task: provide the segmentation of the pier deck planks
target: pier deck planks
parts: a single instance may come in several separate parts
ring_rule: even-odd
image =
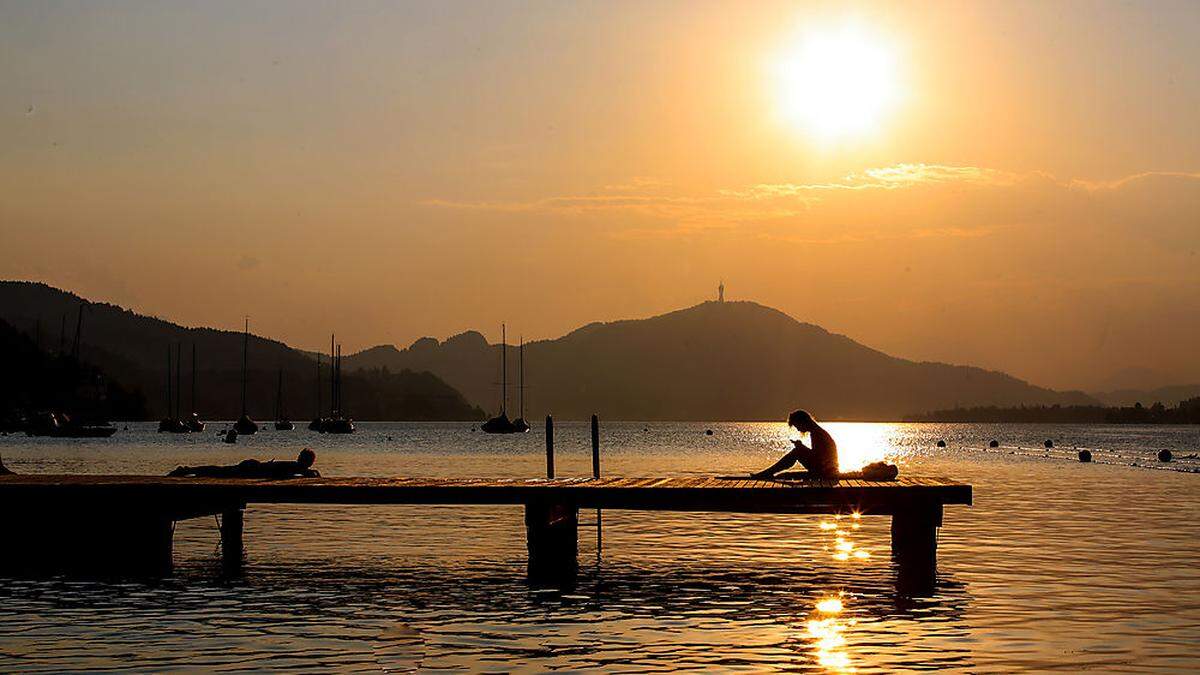
[[[712,476],[525,479],[446,479],[422,477],[336,477],[277,480],[181,478],[123,475],[13,475],[0,477],[0,502],[31,505],[54,503],[58,509],[72,504],[80,508],[122,504],[179,515],[205,511],[207,505],[284,503],[299,504],[509,504],[566,503],[582,508],[685,511],[809,513],[835,513],[853,510],[869,514],[893,514],[918,506],[972,503],[972,486],[937,477],[901,477],[894,481],[880,482],[857,479],[776,481],[716,479]]]

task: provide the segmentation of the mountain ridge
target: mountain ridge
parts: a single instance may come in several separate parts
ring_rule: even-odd
[[[202,327],[185,327],[157,317],[143,315],[111,303],[87,300],[76,294],[37,282],[0,280],[0,317],[38,342],[41,349],[54,352],[54,339],[47,347],[45,337],[59,330],[65,334],[58,336],[59,350],[70,347],[77,322],[82,321],[81,361],[101,366],[112,379],[144,396],[150,417],[166,415],[166,354],[168,345],[182,343],[182,407],[190,407],[191,344],[198,344],[199,379],[197,410],[209,419],[232,419],[240,415],[242,332]],[[423,371],[373,369],[343,375],[346,413],[358,419],[466,420],[480,418],[484,412],[470,405],[462,395],[439,378]],[[309,419],[316,411],[317,393],[314,354],[291,348],[283,342],[250,333],[247,406],[252,417],[266,421],[274,416],[278,372],[283,370],[287,413],[294,420]],[[323,366],[320,394],[325,411],[329,402],[329,370],[327,360]]]
[[[779,419],[794,407],[806,407],[827,419],[899,419],[905,415],[960,405],[1093,404],[1097,401],[1079,391],[1060,392],[1033,385],[1005,373],[969,366],[897,358],[811,323],[801,322],[779,310],[748,301],[708,302],[646,318],[588,323],[559,337],[526,342],[529,409],[537,416],[551,411],[567,417],[583,417],[599,411],[611,418],[656,420],[665,419]],[[492,383],[499,380],[499,345],[487,343],[477,331],[466,331],[441,342],[425,336],[403,350],[389,345],[369,348],[346,358],[347,367],[419,367],[438,374],[479,406],[499,408],[499,395]],[[510,352],[510,380],[515,382],[515,354]]]

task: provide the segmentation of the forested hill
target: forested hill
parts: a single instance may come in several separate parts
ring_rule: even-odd
[[[241,412],[241,385],[242,333],[208,328],[189,328],[102,302],[89,302],[74,294],[33,282],[0,281],[0,317],[33,342],[38,351],[54,356],[75,352],[75,334],[79,334],[78,361],[102,370],[108,379],[145,400],[147,417],[156,418],[166,413],[167,347],[182,344],[182,409],[191,413],[191,350],[195,344],[198,360],[196,410],[207,419],[235,418]],[[474,420],[483,417],[483,411],[471,405],[457,390],[423,369],[394,368],[375,372],[344,373],[343,394],[345,412],[357,419],[420,420]],[[322,372],[322,388],[316,388],[316,364],[312,357],[279,341],[251,334],[248,349],[248,409],[252,416],[263,421],[274,417],[278,372],[284,373],[284,403],[292,420],[309,419],[315,412],[318,392],[327,411],[330,396],[328,363]]]
[[[967,366],[912,361],[893,357],[765,306],[749,302],[710,302],[646,319],[590,324],[557,339],[526,344],[527,404],[532,418],[548,413],[578,419],[597,411],[611,419],[678,420],[782,420],[791,409],[804,406],[823,419],[895,420],[925,410],[978,405],[1096,404],[1095,400],[1080,392],[1060,392],[1038,387],[1006,374]],[[428,370],[443,378],[475,403],[491,410],[499,407],[500,347],[469,331],[441,342],[425,337],[402,351],[390,346],[375,347],[348,358],[346,366]],[[510,385],[516,373],[516,350],[510,347]],[[510,396],[510,411],[517,398]]]

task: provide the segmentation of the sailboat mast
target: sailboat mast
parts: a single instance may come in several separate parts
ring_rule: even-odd
[[[283,372],[281,367],[278,372],[277,394],[275,412],[276,420],[282,420],[282,384]]]
[[[501,411],[503,415],[507,415],[507,354],[506,331],[506,325],[502,323],[502,406]]]
[[[246,393],[247,389],[247,363],[248,341],[248,315],[245,319],[243,348],[242,371],[242,391],[241,402],[242,414],[244,417],[247,413]]]
[[[321,369],[321,356],[318,352],[316,362],[316,380],[315,389],[316,393],[315,398],[316,404],[314,420],[319,420],[321,417],[321,385],[320,381]]]
[[[524,393],[524,351],[523,334],[520,338],[519,357],[519,398],[520,416],[522,420],[525,416]]]
[[[335,334],[331,334],[331,388],[331,397],[330,401],[331,409],[331,418],[336,417],[337,409],[337,367],[335,351]]]
[[[193,412],[196,412],[196,397],[197,375],[197,357],[196,344],[193,343],[192,355],[191,402],[191,407]]]
[[[167,357],[168,356],[166,369],[165,373],[167,382],[166,395],[167,408],[165,417],[170,418],[172,417],[171,411],[172,395],[171,370],[172,350],[168,341]]]
[[[81,341],[82,323],[84,311],[86,304],[85,302],[81,302],[78,312],[77,324],[72,352],[72,358],[78,361],[80,357]]]
[[[181,399],[181,353],[182,345],[180,341],[176,347],[175,378],[176,378],[175,389],[175,412],[172,417],[176,419],[180,417]]]

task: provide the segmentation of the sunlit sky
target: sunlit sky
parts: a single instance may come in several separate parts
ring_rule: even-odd
[[[1200,2],[794,3],[506,3],[208,2],[0,2],[0,277],[35,279],[187,324],[236,328],[248,313],[257,332],[315,349],[334,328],[349,349],[480,329],[497,340],[501,320],[528,338],[554,337],[589,321],[646,316],[711,298],[723,277],[729,298],[755,300],[899,356],[982,365],[1055,387],[1106,387],[1123,369],[1148,369],[1149,384],[1200,381],[1200,120]]]

